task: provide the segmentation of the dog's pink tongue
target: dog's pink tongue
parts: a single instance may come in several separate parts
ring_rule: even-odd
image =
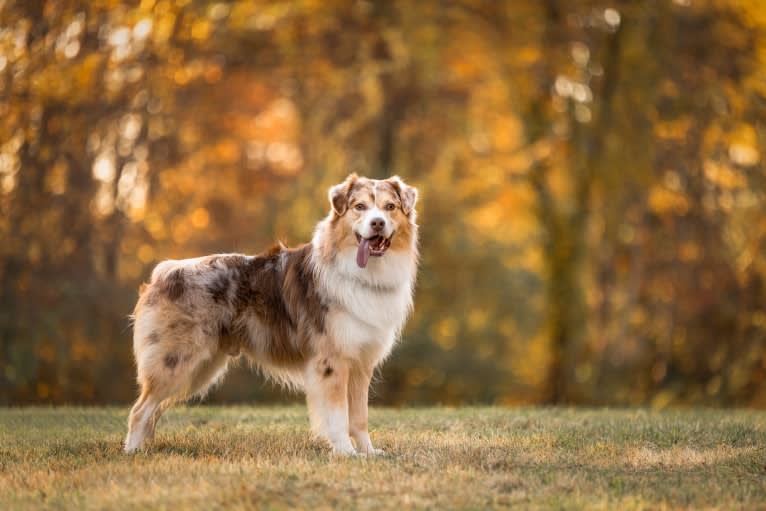
[[[360,242],[357,253],[356,258],[357,265],[361,268],[365,268],[368,262],[370,255],[370,240],[364,239]]]

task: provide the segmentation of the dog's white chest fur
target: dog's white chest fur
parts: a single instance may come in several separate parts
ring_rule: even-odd
[[[389,354],[412,307],[412,289],[415,269],[410,258],[392,254],[371,260],[366,268],[358,268],[354,261],[354,250],[340,253],[332,265],[318,268],[318,274],[322,291],[329,300],[329,308],[326,325],[329,335],[339,351],[348,357],[376,364]]]

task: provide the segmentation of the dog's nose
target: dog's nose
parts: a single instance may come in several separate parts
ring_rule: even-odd
[[[381,232],[384,229],[385,225],[385,219],[378,217],[371,220],[370,223],[372,229],[377,232]]]

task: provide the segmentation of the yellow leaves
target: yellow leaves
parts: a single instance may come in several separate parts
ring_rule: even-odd
[[[546,369],[550,361],[551,352],[548,337],[543,329],[539,329],[536,333],[523,344],[523,353],[519,349],[519,339],[516,339],[515,349],[510,350],[506,363],[507,365],[519,379],[523,383],[533,388],[541,388],[547,377]]]
[[[203,229],[207,227],[209,223],[209,215],[208,211],[204,208],[195,208],[190,217],[191,222],[194,227],[198,229]]]
[[[72,360],[78,362],[97,359],[98,351],[95,345],[87,339],[79,329],[78,329],[70,335],[72,340],[70,345],[71,353],[70,353]]]
[[[533,64],[538,61],[542,58],[542,53],[539,47],[533,46],[522,46],[518,51],[514,52],[513,59],[517,64],[528,65]]]
[[[225,3],[213,3],[208,9],[208,17],[213,21],[219,21],[226,17],[229,14],[231,6]]]
[[[219,142],[214,149],[214,159],[220,163],[227,164],[231,164],[240,160],[241,150],[239,144],[230,137]]]
[[[145,243],[141,245],[137,253],[138,258],[142,263],[147,264],[151,262],[155,259],[156,255],[154,249],[150,244]]]
[[[109,215],[114,211],[115,205],[112,183],[101,182],[95,196],[91,202],[91,212],[98,218],[103,218]]]
[[[760,311],[754,313],[751,319],[751,324],[756,327],[762,330],[766,330],[766,312]],[[766,363],[766,359],[764,359],[765,364]],[[766,364],[764,367],[766,368]]]
[[[167,238],[168,234],[165,225],[165,223],[157,211],[151,210],[146,216],[144,220],[144,226],[150,234],[154,240],[162,241]]]
[[[269,4],[250,2],[237,2],[231,8],[228,18],[229,28],[233,30],[248,30],[265,31],[274,29],[277,24],[286,16],[298,10],[307,11],[312,9],[306,1],[299,7],[292,2],[270,3]],[[317,25],[320,21],[316,16],[311,23],[307,24],[306,30],[315,30]],[[279,41],[282,43],[287,41]]]
[[[431,336],[442,349],[446,351],[450,351],[456,346],[457,340],[457,334],[459,325],[456,319],[451,317],[446,317],[434,322],[431,327],[430,332]]]
[[[478,235],[506,245],[522,242],[529,239],[536,231],[537,225],[532,213],[533,196],[529,187],[520,185],[504,186],[498,182],[498,186],[503,186],[500,193],[493,199],[486,200],[484,204],[477,206],[473,211],[467,212],[467,222],[475,232]],[[486,194],[486,190],[482,193]]]
[[[753,145],[738,143],[734,142],[729,148],[729,156],[732,161],[743,166],[755,166],[760,160],[760,155],[757,149]]]
[[[67,99],[71,89],[71,82],[68,82],[62,75],[62,70],[53,66],[47,66],[31,77],[30,89],[38,96],[43,99],[52,99],[56,100]]]
[[[592,380],[593,374],[593,364],[586,362],[577,366],[575,370],[575,377],[578,382],[582,384],[587,383]]]
[[[517,116],[505,116],[495,118],[492,127],[492,143],[497,151],[509,151],[517,148],[523,144],[523,127],[520,120]]]
[[[588,275],[582,278],[588,329],[596,311],[606,311],[599,348],[615,343],[670,340],[656,318],[654,305],[681,302],[693,310],[697,299],[679,280],[657,277],[656,258],[671,257],[678,266],[703,267],[717,256],[736,271],[743,290],[763,265],[762,189],[746,180],[763,160],[753,105],[762,85],[766,48],[756,36],[742,59],[753,59],[754,66],[736,64],[737,73],[719,72],[725,53],[717,52],[699,70],[685,65],[667,74],[639,42],[651,23],[629,8],[623,15],[635,21],[633,34],[616,55],[620,78],[610,102],[613,114],[609,125],[576,126],[570,114],[587,121],[587,102],[599,113],[610,79],[607,39],[580,38],[581,26],[551,48],[541,43],[547,21],[537,5],[478,3],[484,16],[507,15],[509,34],[482,32],[500,24],[451,8],[440,14],[436,2],[412,3],[388,20],[367,2],[348,8],[342,1],[280,2],[142,0],[139,8],[99,0],[98,7],[75,6],[88,14],[79,30],[70,29],[82,47],[57,46],[56,34],[73,25],[69,14],[49,23],[51,41],[33,42],[22,26],[16,51],[7,32],[0,70],[13,78],[3,91],[21,90],[33,100],[0,101],[5,140],[17,129],[37,131],[23,136],[45,169],[43,192],[93,204],[93,247],[112,234],[124,238],[117,267],[126,284],[146,277],[148,265],[160,258],[197,255],[216,242],[224,250],[256,251],[280,236],[292,243],[306,240],[326,207],[325,188],[350,170],[412,173],[421,183],[424,269],[412,333],[441,347],[445,360],[470,345],[471,356],[512,375],[508,380],[532,388],[544,382],[551,349],[544,315],[552,264],[571,258],[573,239],[585,245],[571,262]],[[60,218],[43,225],[37,212],[23,220],[51,237],[62,260],[81,251]],[[1,203],[17,195],[17,150],[1,149],[0,162]],[[689,217],[691,235],[674,238],[679,224],[668,215],[686,214],[692,206],[689,184],[701,191],[704,210]],[[548,171],[540,182],[551,198],[548,207],[528,184],[530,169],[541,161]],[[390,168],[378,168],[386,142],[384,106],[394,116]],[[580,359],[568,367],[584,386],[591,385],[598,368]],[[45,243],[30,243],[18,252],[39,264],[53,259]],[[721,222],[722,254],[703,251],[718,233],[703,228],[710,217]],[[584,174],[594,178],[582,211],[577,184]],[[67,134],[91,130],[103,138],[80,157],[87,135]],[[659,41],[675,42],[683,27],[662,27]],[[434,375],[416,370],[406,375],[409,385],[419,385]],[[444,317],[445,300],[461,300],[453,317]],[[69,180],[76,168],[85,170],[88,187]],[[466,298],[447,296],[445,290],[464,289],[477,286]],[[659,223],[645,217],[645,197],[652,212],[665,215]],[[456,276],[461,261],[479,274]],[[656,165],[673,168],[654,184]],[[124,219],[122,232],[110,231],[112,219]],[[708,277],[712,288],[724,273]],[[50,104],[66,113],[51,115]],[[738,27],[718,25],[726,33]],[[708,114],[696,116],[698,105]]]
[[[484,71],[480,65],[472,59],[470,53],[461,53],[449,60],[449,68],[455,77],[461,80],[466,80],[475,79],[477,75],[478,75]]]
[[[189,68],[185,67],[181,67],[176,69],[173,73],[172,77],[175,82],[178,86],[184,86],[192,80],[193,76]]]
[[[66,192],[68,171],[68,166],[65,160],[59,159],[51,168],[45,179],[45,183],[46,189],[55,195],[60,195]]]
[[[192,229],[190,224],[183,216],[179,215],[173,219],[171,230],[171,236],[174,243],[181,246],[187,242],[192,236]]]
[[[146,18],[139,21],[133,28],[133,37],[140,41],[145,39],[151,34],[153,26],[153,22],[150,18]]]
[[[467,324],[469,331],[475,334],[481,331],[487,326],[489,319],[489,312],[486,308],[480,307],[475,307],[470,310],[467,317]]]
[[[678,86],[675,81],[669,79],[665,79],[660,83],[659,87],[659,91],[664,95],[674,98],[678,97],[680,92],[679,91]]]
[[[747,181],[743,175],[724,163],[712,160],[706,160],[703,166],[704,172],[706,179],[724,189],[736,189],[746,187]]]
[[[665,214],[669,213],[681,215],[685,214],[689,208],[688,199],[681,193],[670,190],[663,186],[653,186],[649,193],[648,203],[651,210],[658,214]]]
[[[658,121],[654,129],[657,138],[673,140],[684,140],[693,122],[692,118],[686,116],[675,120],[669,121]]]
[[[217,64],[213,63],[208,63],[204,69],[203,77],[206,82],[212,84],[219,82],[221,79],[223,74],[221,66]]]
[[[698,259],[700,255],[700,249],[699,245],[692,241],[687,241],[681,243],[678,249],[678,254],[680,260],[687,263],[692,262]]]
[[[654,397],[651,402],[651,407],[655,409],[662,409],[666,408],[672,404],[677,398],[676,391],[668,389],[658,392]]]
[[[507,269],[521,269],[538,274],[544,270],[545,264],[545,258],[543,249],[538,244],[526,243],[521,249],[518,255],[510,256],[504,258],[503,263]]]
[[[89,90],[94,86],[97,70],[103,60],[102,55],[95,53],[86,56],[77,67],[76,73],[75,74],[78,88],[82,89]]]
[[[742,29],[741,25],[733,23],[724,18],[717,20],[713,27],[714,37],[730,48],[735,48],[741,51],[745,50],[751,40],[751,36],[747,31]]]
[[[760,162],[760,155],[757,148],[759,145],[758,136],[754,127],[749,124],[741,123],[731,135],[731,143],[729,147],[729,158],[736,164],[743,166],[753,166]]]
[[[197,145],[200,135],[198,127],[195,123],[191,122],[184,122],[181,126],[179,133],[179,138],[182,145],[187,148],[191,148]]]
[[[508,341],[512,341],[514,337],[518,334],[516,324],[513,320],[508,318],[503,318],[505,319],[501,319],[498,325],[498,332]]]
[[[140,4],[139,5],[139,10],[147,12],[152,10],[155,6],[156,0],[141,0]]]
[[[205,40],[209,38],[211,30],[211,23],[207,19],[203,18],[195,21],[191,28],[191,35],[193,39],[198,40]]]
[[[172,35],[176,19],[175,13],[168,11],[162,14],[158,14],[155,16],[154,23],[153,40],[156,45],[161,46],[165,46]]]

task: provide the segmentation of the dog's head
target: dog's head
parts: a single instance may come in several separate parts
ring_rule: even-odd
[[[330,188],[328,196],[332,207],[331,222],[334,240],[337,248],[356,247],[356,262],[361,269],[366,267],[370,257],[384,257],[388,251],[412,251],[414,238],[416,234],[416,217],[415,204],[419,195],[415,188],[406,184],[397,176],[382,180],[370,179],[351,174],[345,181]]]

